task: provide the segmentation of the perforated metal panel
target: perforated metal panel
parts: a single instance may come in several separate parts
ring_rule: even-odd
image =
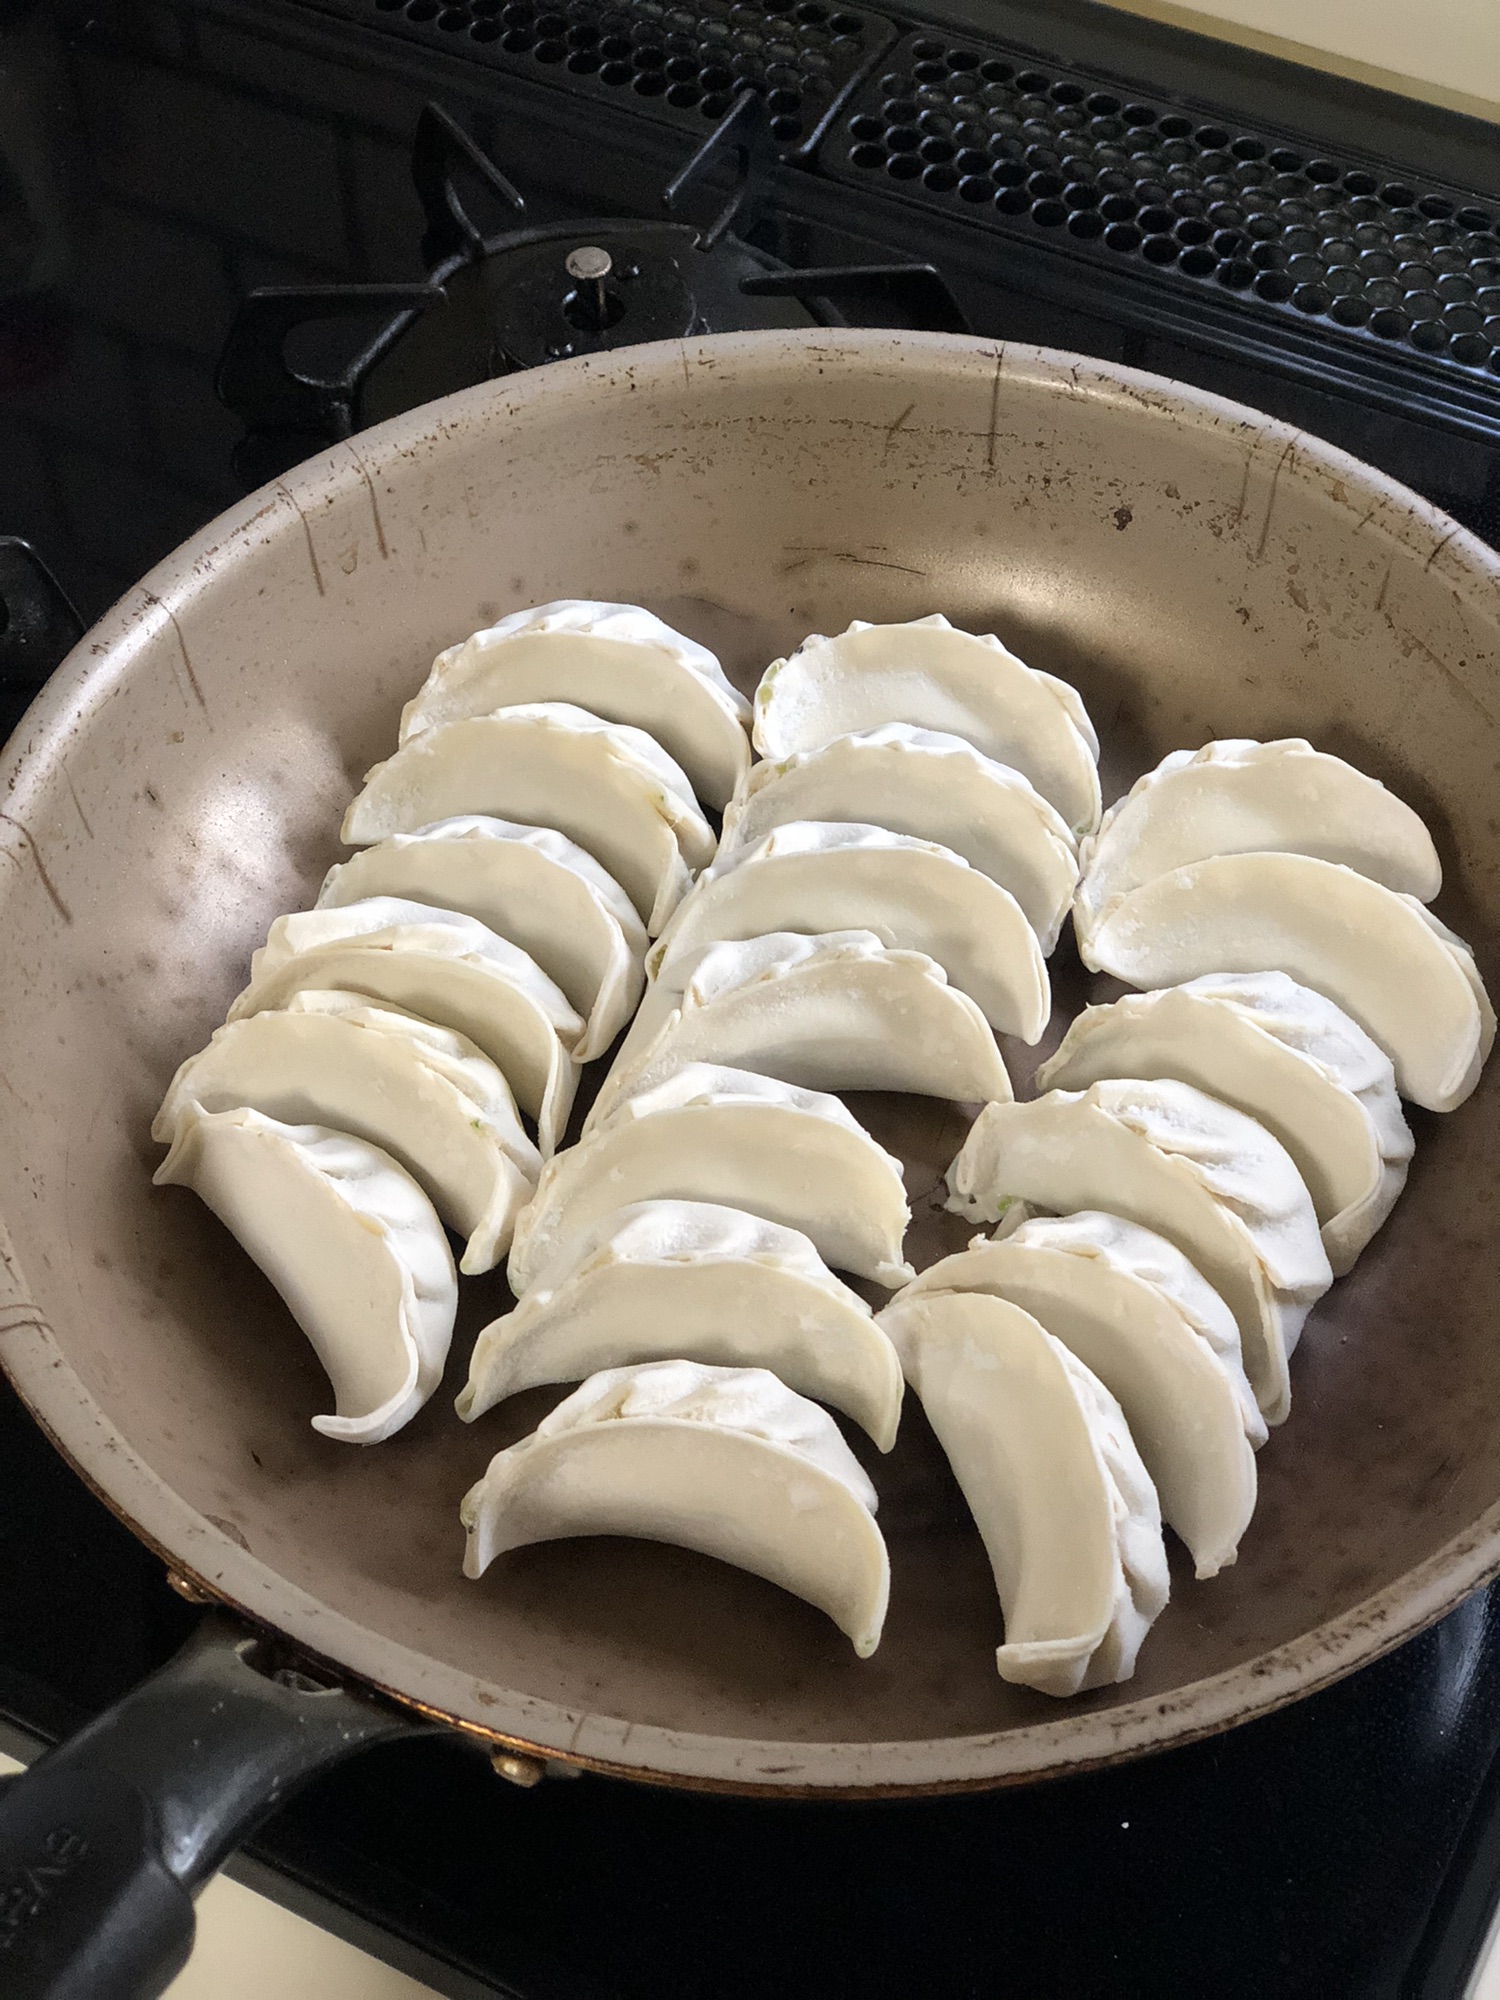
[[[764,92],[776,144],[793,153],[813,137],[841,89],[897,36],[892,22],[867,10],[810,0],[555,0],[314,0],[318,8],[560,87],[615,100],[637,113],[702,131],[725,114],[738,92],[750,85]]]
[[[1398,349],[1403,346],[1481,380],[1500,376],[1500,244],[1496,211],[1452,190],[1393,181],[1376,166],[1306,154],[1270,135],[1209,121],[1161,101],[1091,86],[1089,79],[929,32],[905,37],[853,96],[820,148],[820,167],[834,177],[1031,235],[1099,264],[1145,267],[1174,284],[1227,290],[1258,310]]]

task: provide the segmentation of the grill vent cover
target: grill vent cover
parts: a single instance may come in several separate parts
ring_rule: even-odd
[[[822,169],[838,180],[887,190],[1041,238],[1105,266],[1145,265],[1180,285],[1228,291],[1301,323],[1318,322],[1391,349],[1405,347],[1481,376],[1500,376],[1500,241],[1495,210],[1452,190],[1406,185],[1372,168],[1306,153],[1269,136],[1189,115],[1184,110],[943,37],[928,32],[904,38],[853,96],[821,149]]]
[[[838,95],[865,64],[895,40],[895,27],[883,17],[830,0],[312,0],[320,11],[341,15],[545,83],[623,104],[640,114],[701,133],[725,114],[739,92],[752,85],[766,96],[773,138],[783,154],[798,152],[814,138]]]

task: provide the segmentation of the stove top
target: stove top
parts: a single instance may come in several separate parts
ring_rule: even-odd
[[[1064,346],[1202,384],[1327,436],[1414,486],[1500,545],[1500,204],[1493,130],[1075,0],[926,0],[918,13],[787,0],[153,0],[0,1],[0,736],[80,630],[159,558],[245,489],[326,442],[465,382],[647,337],[752,324],[912,324]],[[237,1869],[452,1995],[613,1996],[1059,1995],[1450,1996],[1462,1992],[1500,1886],[1500,1593],[1489,1592],[1383,1662],[1276,1717],[1123,1770],[987,1797],[857,1807],[715,1800],[586,1778],[515,1791],[457,1741],[373,1751],[281,1811]],[[0,1736],[35,1743],[66,1730],[168,1655],[193,1619],[155,1563],[75,1480],[0,1386]]]

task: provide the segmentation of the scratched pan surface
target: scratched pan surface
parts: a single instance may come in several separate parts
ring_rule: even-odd
[[[480,1585],[460,1577],[456,1502],[492,1452],[526,1430],[553,1398],[540,1391],[463,1428],[450,1408],[475,1329],[505,1298],[498,1280],[468,1283],[445,1390],[394,1442],[362,1453],[317,1438],[307,1421],[327,1400],[312,1356],[260,1277],[186,1192],[152,1192],[148,1121],[173,1066],[217,1024],[271,918],[308,902],[336,850],[340,811],[438,647],[516,607],[564,595],[639,600],[720,651],[742,684],[807,631],[944,610],[1080,686],[1105,740],[1108,797],[1168,749],[1223,735],[1305,734],[1397,786],[1434,826],[1447,876],[1439,911],[1473,940],[1493,983],[1500,908],[1500,563],[1410,494],[1318,443],[1197,392],[1048,353],[929,336],[818,332],[720,338],[558,366],[432,404],[311,462],[228,513],[118,605],[51,684],[0,767],[0,1361],[76,1466],[147,1539],[223,1598],[361,1677],[484,1732],[625,1772],[721,1786],[890,1790],[1004,1781],[1146,1750],[1248,1717],[1346,1671],[1432,1619],[1500,1565],[1500,1252],[1490,1220],[1500,1186],[1499,1067],[1451,1119],[1421,1116],[1411,1186],[1381,1238],[1313,1316],[1294,1366],[1293,1416],[1261,1455],[1262,1503],[1236,1568],[1200,1585],[1176,1561],[1173,1597],[1130,1684],[1062,1707],[996,1679],[999,1614],[980,1547],[918,1411],[876,1474],[895,1577],[885,1642],[865,1664],[818,1614],[755,1580],[677,1550],[617,1542],[558,1544],[505,1557]],[[958,1112],[886,1099],[858,1106],[908,1161],[919,1263],[961,1238],[930,1196],[964,1129]],[[1060,1000],[1077,1005],[1079,977],[1059,964]]]

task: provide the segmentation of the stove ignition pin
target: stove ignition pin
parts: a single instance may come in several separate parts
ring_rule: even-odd
[[[609,325],[610,315],[605,283],[613,271],[613,261],[608,251],[599,246],[581,246],[569,252],[565,259],[566,272],[581,285],[590,285],[594,289],[590,300],[598,331]]]

